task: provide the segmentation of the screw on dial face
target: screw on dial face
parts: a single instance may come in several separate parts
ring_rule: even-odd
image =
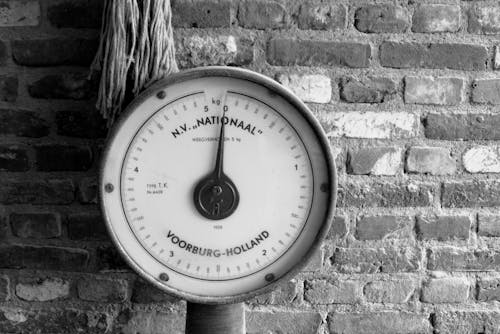
[[[228,120],[224,113],[221,119],[221,123],[215,166],[214,170],[199,181],[196,186],[194,192],[194,204],[199,213],[210,220],[221,220],[231,215],[237,208],[239,201],[239,194],[234,182],[223,172],[224,148],[224,128]]]

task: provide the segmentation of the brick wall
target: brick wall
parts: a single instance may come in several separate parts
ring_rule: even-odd
[[[248,302],[248,333],[498,333],[500,326],[500,147],[500,74],[500,42],[500,5],[495,1],[426,0],[422,1],[256,1],[196,1],[178,0],[174,2],[174,22],[179,66],[184,68],[217,64],[242,66],[269,75],[294,90],[308,104],[325,128],[337,158],[340,182],[338,213],[326,243],[303,273],[274,292]],[[87,70],[96,48],[102,0],[1,1],[0,11],[0,333],[183,333],[184,304],[144,283],[120,260],[106,234],[96,201],[97,164],[107,131],[94,107],[96,84],[87,80]]]

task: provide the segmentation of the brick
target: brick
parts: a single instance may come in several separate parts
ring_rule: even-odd
[[[0,246],[0,268],[17,269],[48,270],[69,271],[81,271],[86,268],[89,258],[89,254],[86,250],[75,248],[44,246],[10,245]]]
[[[322,318],[320,314],[316,312],[306,312],[302,311],[298,312],[288,312],[278,311],[274,312],[254,311],[246,311],[246,333],[250,334],[265,333],[283,333],[306,334],[317,333],[322,322]]]
[[[416,231],[420,240],[432,240],[445,241],[457,239],[466,240],[469,238],[469,233],[471,225],[471,219],[467,216],[440,216],[435,215],[431,216],[417,216]]]
[[[107,314],[92,310],[82,311],[70,308],[63,310],[53,307],[49,307],[21,309],[20,307],[5,307],[0,312],[0,326],[4,333],[74,333],[105,334],[108,330],[108,325],[111,320]]]
[[[180,315],[177,311],[168,308],[164,311],[150,310],[137,310],[131,311],[131,308],[123,308],[123,310],[118,314],[117,319],[113,324],[113,330],[117,333],[165,333],[180,334],[184,333],[185,327],[185,317]]]
[[[299,29],[322,30],[337,31],[345,28],[347,20],[347,10],[344,5],[329,3],[306,3],[301,5],[298,17],[298,25]]]
[[[17,100],[18,92],[18,80],[17,76],[5,75],[0,75],[0,101],[10,102],[14,102]]]
[[[415,11],[413,15],[413,21],[412,30],[413,32],[426,33],[452,32],[457,32],[461,26],[461,11],[460,6],[456,5],[436,4],[427,4],[425,5],[420,5]]]
[[[500,46],[498,45],[496,45],[494,49],[494,54],[493,67],[495,70],[499,70],[500,68]]]
[[[125,302],[128,298],[128,282],[123,279],[95,278],[84,278],[78,281],[77,286],[78,295],[80,299],[87,301],[114,303]]]
[[[405,79],[405,88],[404,95],[405,103],[412,104],[437,105],[458,105],[462,100],[462,93],[464,85],[463,79],[457,78],[449,78],[419,77],[407,76]]]
[[[78,187],[78,198],[81,203],[88,204],[98,204],[98,180],[93,177],[86,177],[81,180]]]
[[[93,160],[92,150],[87,146],[74,146],[55,144],[43,144],[35,147],[36,165],[37,170],[42,171],[86,171],[91,167]],[[64,156],[64,160],[60,158]]]
[[[407,10],[400,6],[385,4],[378,5],[368,5],[360,7],[356,10],[354,20],[355,18],[354,24],[357,30],[367,33],[397,33],[406,31],[409,26],[409,16]]]
[[[323,264],[323,249],[319,249],[315,251],[302,269],[303,272],[313,272],[322,270]]]
[[[278,2],[274,1],[266,1],[244,0],[239,5],[238,15],[239,25],[245,28],[254,29],[264,29],[268,28],[273,29],[283,28],[287,25],[288,15],[285,7]]]
[[[97,211],[88,211],[84,212],[68,214],[67,219],[68,233],[68,237],[73,240],[109,240],[106,228],[101,213]]]
[[[500,215],[496,215],[478,214],[478,233],[480,236],[491,237],[500,237]]]
[[[483,302],[496,301],[500,301],[500,277],[483,277],[478,279],[477,286],[477,300]]]
[[[467,278],[458,278],[443,278],[431,279],[424,283],[422,289],[421,301],[425,303],[463,303],[467,301],[469,297],[470,283]]]
[[[407,151],[406,166],[406,171],[410,173],[422,173],[434,175],[445,175],[454,174],[456,171],[456,161],[451,157],[449,148],[437,147],[427,147],[413,146]]]
[[[214,1],[203,1],[189,2],[176,0],[178,1],[172,1],[172,24],[174,28],[230,28],[234,19],[234,14],[229,1],[224,1],[219,3]]]
[[[494,5],[476,3],[468,12],[469,21],[468,30],[470,33],[485,34],[496,34],[500,33],[500,6]]]
[[[25,137],[38,138],[46,136],[50,133],[50,127],[49,123],[34,112],[18,110],[0,110],[0,135],[11,135],[21,137]]]
[[[500,105],[500,97],[498,96],[500,93],[500,79],[475,79],[472,85],[472,101],[476,103],[496,105]]]
[[[469,310],[439,310],[431,316],[434,320],[434,325],[437,333],[443,333],[466,334],[479,333],[490,334],[497,333],[500,326],[500,314],[498,311],[490,310],[479,311]]]
[[[0,41],[0,65],[6,65],[8,57],[8,53],[6,43],[2,41]]]
[[[66,65],[89,66],[95,56],[98,46],[98,40],[94,39],[63,39],[58,38],[54,39],[34,40],[15,40],[11,42],[12,55],[13,59],[18,65],[29,66],[51,66]]]
[[[145,304],[150,303],[173,303],[181,301],[173,296],[161,290],[150,283],[142,279],[136,279],[133,286],[132,302]]]
[[[358,218],[356,225],[355,237],[359,240],[372,240],[395,239],[408,238],[411,236],[413,225],[413,218],[409,216],[393,216],[389,215],[373,216],[369,216],[365,215]]]
[[[417,287],[417,285],[415,281],[407,279],[398,279],[400,280],[375,281],[369,282],[364,286],[363,291],[365,297],[368,302],[377,303],[385,303],[399,304],[408,302],[415,292]]]
[[[94,109],[95,110],[65,110],[57,111],[56,116],[57,134],[63,136],[92,139],[97,138],[102,138],[106,137],[107,133],[106,120],[102,117],[98,111]]]
[[[29,170],[31,166],[26,148],[16,145],[2,145],[0,148],[0,171],[20,172],[24,172]]]
[[[82,73],[67,73],[63,74],[47,75],[36,81],[28,85],[28,91],[31,97],[43,99],[70,99],[77,100],[88,99],[91,93],[90,84],[87,79],[87,75]]]
[[[42,213],[44,212],[36,213],[35,212],[29,213],[24,212],[22,213],[10,213],[10,222],[13,235],[22,238],[36,238],[40,239],[51,238],[56,238],[61,236],[62,232],[60,216],[54,213]]]
[[[178,65],[182,68],[213,65],[245,65],[251,63],[253,59],[253,42],[245,38],[240,38],[230,35],[206,36],[195,35],[182,38],[176,44],[176,56]]]
[[[338,192],[338,207],[358,207],[362,208],[369,207],[423,207],[432,205],[433,197],[435,192],[434,188],[431,184],[423,183],[403,183],[399,182],[395,183],[382,181],[368,183],[350,182],[340,185]]]
[[[335,281],[315,280],[305,282],[304,292],[305,300],[314,305],[329,304],[355,304],[359,303],[362,297],[362,291],[360,283],[356,281],[342,280]]]
[[[409,272],[415,272],[419,270],[420,264],[422,257],[420,250],[413,248],[398,248],[390,247],[388,248],[336,248],[333,254],[330,258],[331,265],[336,272],[349,274],[356,273],[386,273]]]
[[[113,246],[99,246],[96,251],[97,265],[97,270],[101,271],[112,270],[131,270],[126,263],[122,256],[118,253],[117,249]]]
[[[347,224],[346,217],[344,216],[335,216],[333,220],[329,231],[327,235],[327,239],[336,239],[341,238],[345,236],[347,232]]]
[[[451,140],[500,140],[500,115],[477,114],[459,115],[448,115],[434,114],[430,113],[424,121],[425,131],[425,136],[430,139]]]
[[[361,148],[356,150],[349,150],[348,157],[348,173],[358,175],[395,175],[401,171],[402,163],[402,149],[395,147],[369,147],[365,148]]]
[[[417,136],[419,132],[420,120],[416,115],[404,112],[338,112],[325,115],[319,115],[319,118],[328,136],[333,137],[361,138],[384,139],[389,139],[412,138]]]
[[[340,80],[340,96],[343,101],[353,103],[382,103],[393,99],[397,93],[397,84],[393,79],[381,77],[370,77],[359,79],[352,77],[345,77]]]
[[[475,146],[465,152],[462,159],[463,161],[464,167],[468,172],[473,173],[500,173],[500,147],[496,146],[495,147],[483,146]]]
[[[276,77],[276,80],[283,85],[288,88],[304,102],[321,103],[330,103],[332,96],[332,90],[331,81],[329,77],[322,75],[303,75],[279,73]]]
[[[49,4],[47,10],[47,16],[50,24],[58,28],[92,28],[96,29],[100,27],[103,9],[103,2],[100,0],[64,0]]]
[[[488,69],[490,57],[486,46],[467,44],[423,44],[386,41],[381,44],[380,49],[380,61],[382,66],[396,68],[420,68],[443,69],[452,69],[470,71],[478,71]]]
[[[451,246],[449,247],[445,247],[430,249],[428,252],[428,269],[431,270],[454,271],[496,271],[500,270],[500,255],[497,251],[488,249],[480,250],[465,250]]]
[[[272,305],[278,305],[289,306],[295,304],[293,303],[300,304],[302,301],[302,291],[299,289],[297,280],[292,280],[281,284],[275,289],[270,292],[255,297],[254,299],[257,304]]]
[[[2,275],[0,275],[0,302],[2,302],[10,300],[11,297],[10,292],[10,281],[9,277]]]
[[[455,208],[474,207],[494,207],[500,205],[500,182],[493,180],[474,180],[470,181],[451,181],[443,183],[442,196],[442,206],[445,207]]]
[[[46,179],[29,180],[13,179],[13,178],[0,180],[0,203],[7,204],[21,203],[40,204],[68,204],[73,202],[75,189],[71,180],[65,179],[54,179],[56,178]]]
[[[321,66],[325,65],[332,66],[341,66],[355,68],[365,68],[369,66],[371,54],[371,49],[369,44],[349,42],[316,41],[312,40],[301,40],[274,38],[269,41],[267,48],[267,60],[271,65],[286,66],[300,65],[303,66]]]
[[[40,6],[38,1],[17,1],[10,0],[6,1],[2,1],[0,9],[0,27],[32,26],[38,26],[40,21]]]
[[[2,242],[8,237],[9,233],[9,226],[8,226],[6,217],[2,217],[0,214],[0,242]]]
[[[347,313],[329,313],[327,320],[330,333],[355,334],[372,334],[376,333],[393,334],[431,334],[433,331],[427,315],[416,314],[399,311],[394,311],[378,312],[374,311],[369,313],[355,313],[351,312]]]
[[[15,290],[17,297],[23,300],[30,301],[39,301],[43,302],[67,298],[70,293],[70,282],[66,280],[56,277],[50,277],[46,278],[38,278],[25,280],[25,281],[16,285]]]

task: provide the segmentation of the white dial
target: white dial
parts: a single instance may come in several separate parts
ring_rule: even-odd
[[[179,75],[177,80],[162,83],[150,89],[133,104],[117,126],[107,148],[102,177],[103,207],[111,234],[131,265],[147,278],[166,290],[194,300],[222,301],[230,297],[247,295],[262,289],[286,275],[315,247],[330,217],[334,199],[332,192],[335,182],[328,150],[321,133],[311,116],[289,101],[288,91],[273,90],[275,83],[247,71],[210,68]]]

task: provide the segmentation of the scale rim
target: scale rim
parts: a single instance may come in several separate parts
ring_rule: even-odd
[[[105,140],[105,147],[102,154],[99,170],[99,203],[107,231],[114,245],[127,264],[131,268],[142,278],[161,290],[176,297],[195,303],[208,304],[225,304],[241,302],[270,291],[293,278],[303,269],[314,254],[321,248],[333,221],[337,198],[338,179],[335,161],[328,138],[319,122],[305,103],[301,100],[289,89],[269,77],[251,70],[241,68],[224,66],[206,66],[185,70],[172,74],[150,86],[141,93],[126,107],[110,130]],[[137,106],[141,104],[148,98],[153,96],[166,87],[180,82],[212,76],[219,77],[227,77],[246,80],[265,87],[273,94],[279,95],[289,103],[301,114],[312,129],[321,147],[326,163],[328,177],[330,181],[328,185],[328,204],[325,217],[311,247],[307,250],[305,255],[298,261],[283,275],[265,286],[255,290],[231,296],[207,296],[194,294],[176,289],[161,282],[135,263],[113,231],[111,220],[108,216],[104,204],[105,183],[103,179],[107,161],[110,154],[110,143],[114,141],[121,127],[135,110]]]

